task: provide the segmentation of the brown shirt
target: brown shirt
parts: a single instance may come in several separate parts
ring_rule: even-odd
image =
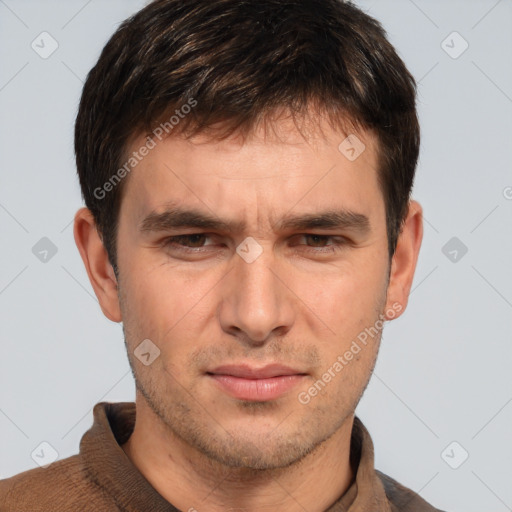
[[[157,492],[132,463],[121,447],[128,439],[133,431],[135,420],[135,404],[131,402],[114,403],[100,402],[93,408],[94,424],[81,438],[79,454],[57,461],[45,468],[32,469],[0,481],[0,512],[111,512],[180,512]],[[368,432],[356,416],[351,441],[351,463],[356,470],[356,477],[349,490],[325,512],[439,512],[414,493],[387,476],[374,469],[373,443]]]

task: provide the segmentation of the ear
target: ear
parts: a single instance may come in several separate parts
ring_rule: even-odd
[[[100,237],[92,214],[89,209],[84,207],[78,210],[74,219],[74,238],[87,272],[90,281],[99,302],[101,308],[105,316],[114,322],[118,322],[122,321],[117,288],[117,280],[111,264],[109,263],[107,252]]]
[[[409,203],[408,213],[404,222],[402,231],[399,236],[395,252],[392,261],[387,293],[386,312],[386,319],[390,320],[399,316],[405,311],[408,301],[423,235],[423,213],[421,205],[417,201],[411,200]],[[393,312],[392,316],[388,316],[387,312]]]

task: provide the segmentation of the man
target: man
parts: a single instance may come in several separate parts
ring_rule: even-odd
[[[135,511],[435,511],[423,499],[373,467],[373,441],[354,411],[367,385],[377,357],[384,322],[399,317],[406,307],[422,238],[422,209],[410,196],[419,149],[414,80],[386,38],[380,24],[349,3],[338,0],[270,0],[263,2],[232,0],[156,0],[121,25],[105,47],[84,88],[75,129],[76,161],[85,204],[75,215],[74,237],[103,312],[113,322],[122,322],[128,354],[136,385],[136,403],[97,403],[93,426],[82,438],[79,455],[0,481],[0,511]]]

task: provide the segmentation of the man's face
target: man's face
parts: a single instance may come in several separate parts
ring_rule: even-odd
[[[276,123],[279,139],[259,131],[242,145],[235,137],[215,143],[200,135],[189,141],[171,136],[156,145],[128,176],[120,213],[118,236],[119,297],[129,357],[140,393],[170,432],[212,459],[234,467],[279,468],[297,461],[335,433],[352,414],[368,382],[377,355],[383,316],[392,306],[386,296],[389,266],[384,200],[377,181],[376,141],[368,131],[357,134],[367,147],[353,162],[337,148],[346,136],[324,125],[325,140],[318,136],[305,141],[289,120]],[[238,225],[178,226],[159,216],[168,209],[180,210],[192,210],[215,221]],[[146,367],[133,353],[146,338],[159,348],[161,354]],[[334,226],[329,227],[322,215],[340,213]],[[291,218],[311,216],[309,224],[294,225]],[[273,364],[288,368],[266,367],[267,373],[250,373]],[[142,137],[131,149],[136,150],[146,142]],[[363,331],[367,333],[365,344],[360,341]]]

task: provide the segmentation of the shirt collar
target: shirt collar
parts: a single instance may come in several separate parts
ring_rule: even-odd
[[[84,461],[84,468],[89,478],[99,486],[114,499],[121,509],[131,512],[180,512],[158,493],[132,463],[121,447],[129,438],[134,429],[136,410],[134,402],[120,402],[116,403],[100,402],[93,407],[94,424],[83,436],[80,443],[80,453]],[[374,450],[370,435],[360,420],[355,416],[352,432],[350,460],[356,476],[350,487],[326,512],[362,512],[367,511],[392,512],[382,484],[374,468]]]
[[[121,447],[128,439],[133,431],[136,411],[134,402],[120,402],[116,403],[100,402],[94,406],[93,413],[94,421],[93,425],[83,436],[80,442],[80,453],[83,458],[88,477],[109,494],[118,505],[120,510],[125,510],[129,512],[180,512],[159,494],[133,464]]]
[[[326,512],[365,512],[370,511],[387,512],[391,512],[391,508],[381,481],[375,470],[374,463],[374,449],[372,440],[369,433],[359,418],[355,416],[352,431],[350,451],[350,462],[355,473],[355,479],[347,490],[340,499],[333,504]]]

